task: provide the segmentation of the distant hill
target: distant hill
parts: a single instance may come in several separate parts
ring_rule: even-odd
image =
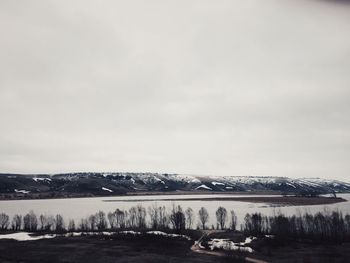
[[[201,192],[271,192],[291,194],[312,195],[329,193],[350,192],[350,184],[336,180],[329,180],[317,178],[306,178],[294,179],[283,177],[244,177],[238,176],[214,177],[177,174],[141,173],[67,173],[65,174],[55,174],[51,175],[39,174],[24,175],[22,174],[0,174],[0,195],[2,199],[13,198],[41,198],[64,197],[93,196],[98,196],[121,195],[128,193],[149,192],[172,192],[176,191]]]

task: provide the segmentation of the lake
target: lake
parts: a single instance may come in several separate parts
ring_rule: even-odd
[[[4,212],[12,217],[15,214],[21,214],[23,215],[32,210],[38,215],[43,214],[50,215],[61,214],[66,220],[73,219],[77,222],[82,218],[101,210],[107,213],[118,208],[123,210],[127,210],[131,207],[140,204],[147,208],[155,203],[159,206],[165,206],[170,210],[173,204],[180,205],[185,209],[190,206],[194,211],[196,215],[201,207],[205,207],[208,211],[210,216],[209,225],[215,224],[215,212],[218,207],[222,206],[228,210],[233,210],[237,213],[238,224],[242,223],[246,213],[260,212],[266,215],[271,215],[278,212],[281,212],[287,215],[292,215],[301,212],[307,211],[313,213],[326,209],[333,210],[338,209],[344,213],[350,213],[350,194],[340,194],[337,196],[348,200],[345,202],[328,205],[300,206],[290,206],[286,207],[276,206],[271,206],[270,204],[223,200],[205,200],[206,198],[221,197],[253,197],[258,195],[227,195],[213,194],[211,195],[164,195],[130,196],[106,197],[82,198],[60,199],[19,200],[0,201],[0,212]],[[202,198],[202,200],[185,200],[191,198]],[[168,200],[176,198],[176,201]],[[259,195],[262,196],[270,196],[268,195]],[[153,200],[158,199],[158,201]]]

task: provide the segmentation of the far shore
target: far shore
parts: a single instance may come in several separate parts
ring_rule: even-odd
[[[139,192],[130,192],[123,194],[115,195],[111,194],[107,195],[95,195],[88,193],[55,193],[54,195],[51,193],[44,193],[36,194],[34,193],[22,195],[14,194],[0,194],[0,201],[33,200],[69,199],[76,198],[106,198],[103,202],[131,202],[154,201],[177,201],[181,200],[194,201],[237,201],[255,203],[265,203],[270,205],[287,206],[318,205],[326,205],[348,201],[342,198],[318,196],[311,197],[294,196],[294,193],[290,193],[286,196],[282,196],[282,193],[277,191],[265,191],[227,192],[199,191],[171,191],[167,192],[155,191],[141,191]],[[113,199],[108,200],[108,198],[119,197],[129,197],[140,197],[136,199],[113,200]],[[174,198],[163,198],[159,196],[174,196]],[[154,196],[154,198],[142,198],[142,196]],[[184,197],[180,199],[175,197],[180,195],[189,197]],[[219,197],[212,195],[222,195]],[[205,197],[199,195],[208,195]],[[198,195],[195,197],[192,195]]]
[[[82,193],[53,192],[31,193],[27,194],[15,193],[0,193],[0,201],[13,200],[29,200],[52,199],[59,199],[82,198],[89,198],[114,197],[137,196],[148,196],[171,195],[213,195],[217,194],[224,195],[281,195],[281,192],[277,191],[244,191],[246,192],[232,191],[233,192],[227,191],[224,192],[216,191],[190,190],[192,191],[148,191],[128,192],[121,194],[104,194]]]
[[[116,200],[102,200],[105,202],[131,202],[154,201],[177,201],[181,200],[192,201],[237,201],[255,203],[263,203],[275,205],[288,206],[318,205],[325,205],[343,202],[348,201],[342,198],[332,197],[310,197],[288,196],[259,196],[253,197],[249,196],[250,197],[197,197],[193,197],[178,199],[174,198],[162,199],[142,199]]]
[[[178,191],[170,191],[166,192],[158,191],[147,191],[129,192],[125,194],[128,196],[142,196],[163,195],[211,195],[215,194],[226,195],[281,195],[282,193],[278,191],[267,191],[269,190],[261,191],[212,191],[202,190],[180,191],[176,190]]]

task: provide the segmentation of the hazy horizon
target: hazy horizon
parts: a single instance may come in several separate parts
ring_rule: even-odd
[[[350,182],[347,178],[343,179],[331,178],[333,177],[325,178],[315,176],[311,177],[295,177],[281,176],[259,175],[226,175],[204,174],[188,174],[184,173],[166,172],[139,171],[69,171],[63,172],[41,173],[13,173],[9,172],[9,173],[0,171],[0,174],[18,175],[29,176],[51,176],[63,174],[83,174],[87,173],[108,174],[122,173],[137,174],[158,174],[163,175],[161,174],[176,175],[182,175],[198,177],[211,177],[215,178],[226,177],[238,177],[265,178],[263,177],[270,178],[276,178],[299,179],[314,179],[329,180],[333,180],[342,181],[346,183],[350,183]]]
[[[350,1],[313,0],[187,1],[146,1],[136,0],[119,2],[111,1],[15,1],[5,0],[0,2],[0,31],[2,38],[0,45],[0,173],[55,173],[95,171],[150,172],[204,175],[271,176],[299,178],[304,177],[317,177],[350,181]]]

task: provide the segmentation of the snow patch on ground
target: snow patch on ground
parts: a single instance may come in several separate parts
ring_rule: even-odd
[[[255,241],[256,237],[246,237],[245,241],[240,243],[240,245],[245,245],[250,244],[254,239]]]
[[[160,231],[155,231],[141,232],[129,230],[124,230],[126,231],[110,232],[71,232],[66,234],[65,236],[73,236],[92,235],[104,235],[109,236],[115,234],[134,235],[140,235],[144,233],[145,233],[148,235],[158,235],[173,238],[183,238],[189,240],[191,240],[191,238],[185,235],[174,234],[170,234]]]
[[[64,236],[68,237],[85,236],[96,236],[100,235],[109,236],[113,235],[117,233],[126,234],[131,234],[135,235],[137,234],[141,234],[140,232],[130,231],[112,232],[102,231],[104,232],[95,232],[90,231],[86,232],[70,232],[63,235]]]
[[[141,233],[142,232],[133,231],[119,231],[121,232],[117,232],[121,234],[125,234],[140,235]]]
[[[70,232],[61,235],[57,234],[34,235],[32,234],[34,233],[24,232],[20,232],[8,234],[2,234],[0,235],[0,239],[13,239],[19,241],[30,241],[44,239],[59,237],[73,237],[102,235],[109,236],[116,234],[135,235],[139,235],[143,234],[142,232],[134,231],[130,231],[108,232],[93,232],[90,231],[86,232]],[[174,234],[170,234],[160,231],[150,231],[146,232],[143,232],[149,235],[154,235],[163,236],[171,238],[183,238],[189,240],[191,240],[191,238],[185,235]]]
[[[81,236],[85,233],[81,232],[70,232],[65,235],[68,237],[72,237]]]
[[[251,243],[254,239],[257,239],[254,237],[247,237],[244,242],[236,243],[228,239],[211,239],[208,243],[210,250],[219,249],[229,250],[246,252],[251,253],[255,251],[251,248],[246,246],[246,245]]]
[[[6,234],[0,235],[0,239],[13,239],[19,241],[28,241],[44,239],[53,238],[57,236],[54,234],[50,234],[35,236],[31,235],[31,233],[25,232],[16,232],[18,233]]]
[[[170,234],[160,231],[149,231],[145,233],[149,234],[158,235],[169,237],[173,237],[178,238],[176,237],[183,238],[189,240],[191,240],[191,238],[185,235],[174,234]]]

